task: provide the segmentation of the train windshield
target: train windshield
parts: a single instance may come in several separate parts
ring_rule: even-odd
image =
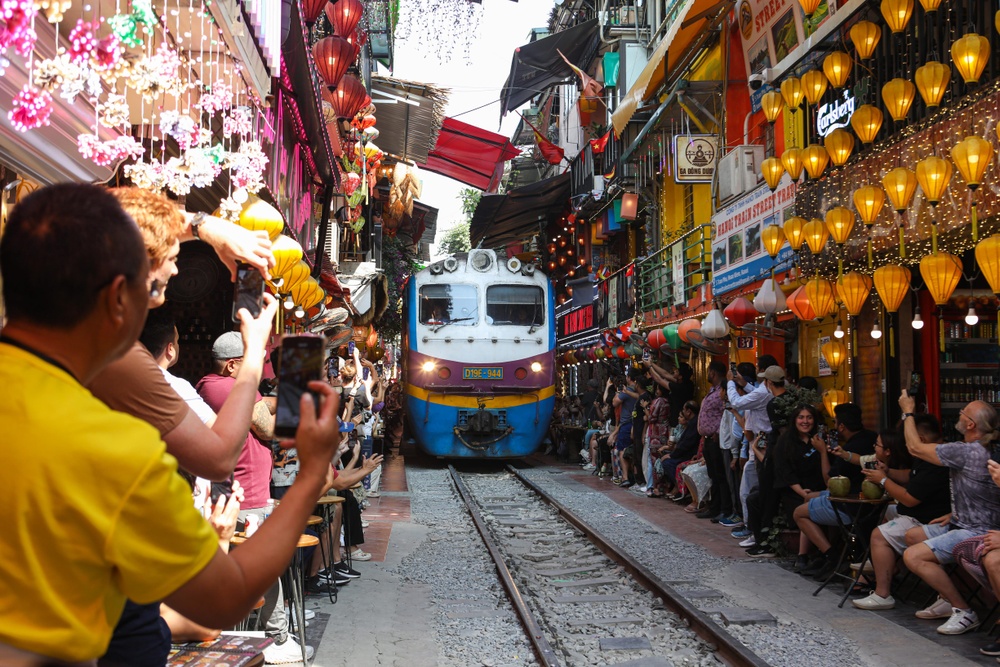
[[[458,325],[474,325],[478,323],[478,291],[476,286],[459,284],[453,285],[431,284],[420,287],[420,301],[419,320],[421,324],[434,326],[454,323]]]
[[[496,325],[537,326],[544,324],[545,319],[544,294],[540,287],[532,285],[495,285],[487,287],[487,322]]]

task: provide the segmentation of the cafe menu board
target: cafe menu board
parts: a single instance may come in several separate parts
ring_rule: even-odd
[[[765,184],[739,201],[718,211],[713,217],[712,267],[713,271],[713,294],[720,295],[761,279],[765,276],[773,265],[778,270],[785,270],[790,266],[794,253],[786,242],[774,261],[763,249],[761,231],[770,224],[783,225],[786,220],[794,215],[796,185],[786,173],[773,194]]]
[[[264,663],[262,651],[274,641],[270,638],[223,634],[216,639],[199,643],[174,644],[168,657],[167,667],[250,667]]]

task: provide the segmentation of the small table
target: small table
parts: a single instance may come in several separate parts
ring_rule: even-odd
[[[888,494],[879,499],[869,499],[861,497],[838,497],[830,496],[837,525],[843,540],[843,544],[834,570],[820,585],[812,595],[817,596],[835,577],[841,577],[849,582],[847,589],[837,607],[842,608],[863,573],[865,562],[870,561],[870,540],[857,533],[860,527],[868,525],[867,519],[876,518],[876,525],[880,524],[891,500]],[[864,539],[865,548],[861,561],[861,566],[853,576],[839,573],[847,556],[852,542],[857,539]],[[849,506],[857,507],[857,512],[851,524],[845,525],[840,515],[840,509],[846,510]]]

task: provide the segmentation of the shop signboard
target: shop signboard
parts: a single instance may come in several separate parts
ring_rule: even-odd
[[[718,151],[718,135],[675,135],[674,140],[674,168],[675,183],[710,183],[713,179]]]
[[[856,109],[857,102],[855,97],[847,87],[842,92],[842,96],[834,101],[820,105],[817,110],[817,119],[816,123],[817,133],[820,137],[826,137],[836,129],[848,127],[851,117]]]
[[[684,257],[683,239],[674,243],[671,247],[672,277],[673,281],[673,304],[681,304],[685,302]]]
[[[586,306],[574,309],[558,317],[558,338],[560,343],[576,341],[596,334],[598,330],[595,320],[595,305],[592,303]]]
[[[829,376],[833,374],[833,371],[822,353],[822,347],[831,341],[830,336],[818,337],[816,352],[818,360],[818,376],[823,377]]]
[[[737,336],[737,349],[742,350],[752,350],[754,347],[754,338],[751,336]]]
[[[635,312],[634,271],[634,264],[630,264],[606,279],[598,283],[597,289],[598,293],[596,319],[598,329],[606,329],[616,327],[626,321],[631,320]]]
[[[713,294],[720,295],[763,278],[773,266],[777,270],[785,270],[791,265],[794,253],[787,244],[783,246],[776,259],[772,259],[762,248],[761,233],[766,226],[773,224],[783,225],[786,220],[794,215],[796,185],[787,174],[782,179],[777,189],[772,194],[766,185],[755,190],[742,199],[718,211],[713,217],[713,240],[712,244]]]

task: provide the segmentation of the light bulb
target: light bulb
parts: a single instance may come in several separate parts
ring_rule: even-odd
[[[924,325],[924,321],[922,320],[921,315],[919,308],[915,308],[912,324],[912,327],[917,330],[922,329]]]
[[[305,311],[300,305],[294,312],[295,317],[299,318],[303,318],[305,315]]]
[[[871,337],[877,340],[882,337],[882,332],[877,322],[873,326],[871,333]]]
[[[970,305],[969,310],[965,317],[965,321],[969,326],[973,326],[977,324],[979,320],[979,318],[975,310],[974,306]]]
[[[283,303],[284,310],[291,310],[295,305],[294,301],[290,295],[286,297]]]
[[[836,338],[840,339],[845,336],[845,332],[841,324],[839,322],[833,334]]]
[[[241,204],[245,203],[248,199],[248,191],[244,188],[239,188],[232,192],[232,198],[236,203]]]

